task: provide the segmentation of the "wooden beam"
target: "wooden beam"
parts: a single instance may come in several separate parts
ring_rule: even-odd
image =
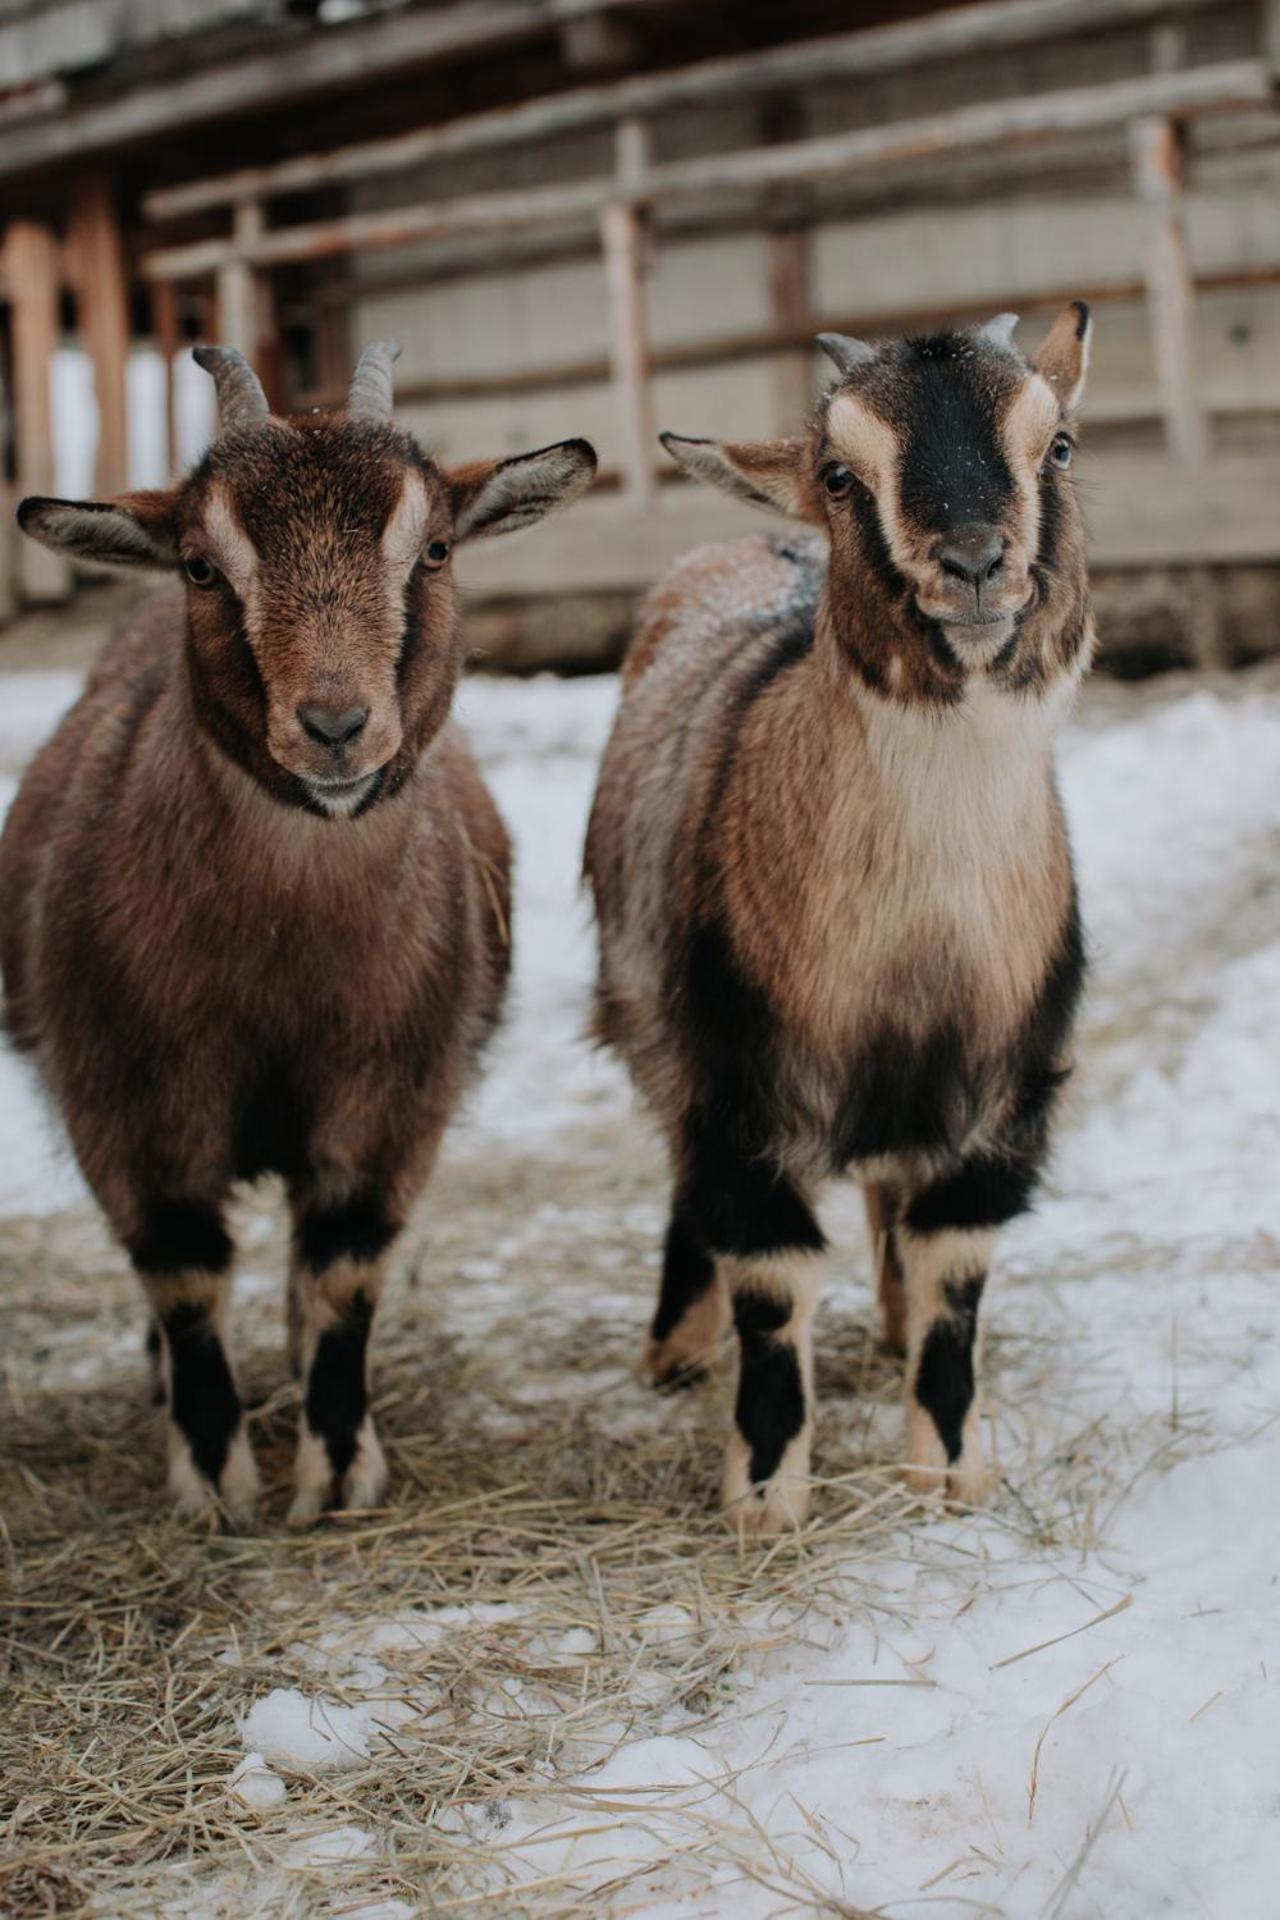
[[[1026,45],[1054,37],[1129,27],[1156,18],[1202,10],[1208,0],[983,0],[982,4],[936,10],[917,20],[816,39],[769,50],[702,61],[684,68],[550,96],[385,139],[360,143],[329,153],[314,154],[153,192],[144,198],[144,210],[150,219],[167,220],[248,198],[264,198],[413,168],[425,162],[531,142],[629,117],[732,98],[753,91],[875,76],[924,63],[945,62],[983,51]]]
[[[979,300],[875,312],[812,314],[791,325],[748,330],[649,348],[650,372],[666,372],[807,353],[817,332],[830,331],[869,337],[889,337],[931,325],[987,319],[994,311],[1018,309],[1024,314],[1059,310],[1073,298],[1083,298],[1092,306],[1138,302],[1145,296],[1145,281],[1138,278],[1089,284],[1074,282],[1063,288],[989,292]],[[397,405],[413,407],[505,398],[607,383],[613,367],[607,356],[586,356],[573,360],[483,374],[457,375],[397,382]],[[1196,284],[1204,291],[1233,292],[1280,285],[1280,266],[1217,271],[1200,276]],[[336,369],[315,388],[298,392],[292,402],[298,409],[341,405],[349,372],[346,350],[337,357]],[[1152,418],[1145,407],[1132,418]]]
[[[152,326],[157,349],[163,359],[166,449],[166,469],[169,477],[176,475],[178,468],[178,452],[175,383],[175,361],[181,346],[181,333],[176,286],[171,282],[160,282],[151,290]]]
[[[1175,460],[1184,467],[1198,469],[1208,457],[1208,432],[1196,380],[1194,333],[1194,285],[1186,241],[1181,141],[1178,129],[1165,117],[1145,116],[1135,122],[1132,131],[1135,183],[1147,225],[1146,288],[1153,356],[1168,445]]]
[[[411,69],[455,60],[550,35],[555,28],[545,9],[526,0],[459,0],[449,7],[414,7],[365,18],[344,27],[282,29],[274,46],[210,65],[198,61],[152,85],[133,86],[110,99],[71,105],[47,121],[0,129],[0,177],[152,139],[174,129],[253,112],[279,112],[290,102],[337,88],[351,88]]]
[[[797,431],[811,408],[810,355],[814,333],[831,329],[813,325],[809,308],[810,232],[806,226],[795,225],[770,230],[766,240],[770,311],[775,335],[795,343],[777,351],[773,369],[774,422],[777,433],[785,435]]]
[[[56,490],[51,387],[52,360],[59,340],[59,303],[62,273],[61,249],[52,229],[34,221],[16,220],[9,225],[5,249],[10,284],[17,481],[21,494],[49,494]],[[30,603],[64,599],[71,591],[71,570],[65,558],[24,537],[19,548],[18,578],[21,597]]]
[[[1238,60],[1172,74],[1159,74],[966,107],[944,114],[731,154],[651,166],[635,183],[633,198],[642,202],[746,192],[875,169],[911,159],[938,159],[982,149],[1087,133],[1151,113],[1185,116],[1269,99],[1270,79],[1262,60]],[[188,278],[205,274],[238,257],[260,266],[403,245],[461,233],[511,231],[539,223],[555,225],[598,216],[619,197],[616,181],[600,180],[456,198],[428,205],[268,229],[246,252],[229,239],[159,250],[145,257],[144,270],[150,278]]]
[[[517,231],[531,226],[595,220],[617,194],[612,182],[605,178],[576,185],[542,187],[462,197],[424,207],[386,210],[267,230],[247,253],[251,264],[268,266],[333,257],[347,253],[381,250],[460,234]],[[232,239],[206,241],[151,253],[143,257],[142,270],[149,279],[192,279],[218,272],[223,265],[240,257]]]
[[[623,471],[628,499],[637,510],[648,506],[652,498],[652,470],[654,431],[645,286],[647,240],[645,213],[633,198],[635,185],[647,166],[647,135],[640,122],[632,120],[620,124],[617,139],[618,184],[622,197],[601,211],[601,234],[610,317],[611,363]]]
[[[1280,455],[1217,455],[1202,474],[1194,475],[1160,455],[1111,450],[1088,452],[1081,461],[1090,489],[1091,564],[1119,568],[1275,563],[1280,556],[1280,534],[1273,503],[1280,494]],[[640,590],[686,551],[705,542],[737,538],[771,525],[768,515],[721,500],[707,489],[690,484],[661,490],[653,507],[639,515],[619,498],[589,498],[574,515],[548,519],[537,542],[476,542],[459,555],[460,582],[470,596]],[[772,520],[780,530],[794,523]]]
[[[217,270],[217,343],[240,351],[252,364],[255,360],[259,331],[259,295],[258,278],[250,262],[252,251],[263,232],[262,212],[258,203],[246,202],[235,209],[233,235],[234,253],[222,261]]]
[[[112,183],[106,175],[97,173],[80,178],[72,190],[67,241],[69,273],[76,295],[79,325],[92,364],[99,419],[99,435],[95,464],[95,489],[100,495],[111,496],[126,489],[128,466],[127,368],[130,340],[129,288],[122,232]]]

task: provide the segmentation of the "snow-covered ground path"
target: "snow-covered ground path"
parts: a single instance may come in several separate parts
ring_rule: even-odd
[[[787,1612],[785,1582],[736,1607],[720,1685],[675,1704],[667,1681],[684,1644],[704,1646],[695,1568],[681,1567],[690,1599],[640,1615],[616,1723],[456,1800],[422,1819],[476,1847],[475,1879],[420,1888],[404,1833],[368,1792],[348,1822],[315,1822],[315,1777],[435,1739],[441,1703],[413,1679],[416,1652],[458,1632],[493,1650],[532,1645],[586,1694],[591,1663],[618,1657],[604,1609],[551,1640],[519,1595],[496,1607],[378,1605],[320,1622],[274,1686],[260,1664],[237,1693],[235,1633],[213,1650],[229,1674],[211,1738],[232,1793],[252,1841],[202,1852],[198,1820],[163,1885],[166,1912],[771,1914],[789,1912],[1268,1920],[1280,1909],[1280,1502],[1280,687],[1272,671],[1224,683],[1093,690],[1061,756],[1094,957],[1080,1072],[1046,1198],[1007,1238],[989,1303],[991,1432],[1004,1484],[983,1516],[921,1520],[832,1547],[820,1494],[811,1543],[797,1548],[795,1591],[822,1601]],[[659,1161],[617,1069],[581,1044],[592,945],[575,875],[593,773],[616,693],[610,681],[468,682],[462,711],[519,841],[518,975],[513,1015],[437,1178],[426,1264],[453,1270],[433,1305],[432,1342],[482,1363],[492,1398],[465,1413],[498,1449],[554,1402],[569,1449],[583,1423],[623,1444],[678,1427],[707,1437],[695,1396],[653,1403],[619,1364],[640,1340],[663,1214]],[[819,1476],[892,1457],[898,1433],[891,1391],[858,1400],[837,1356],[869,1348],[869,1280],[856,1195],[839,1190],[823,1215],[834,1242],[816,1458]],[[70,1315],[26,1300],[14,1323],[15,1402],[90,1391],[137,1396],[136,1332],[125,1279],[85,1224],[95,1274],[112,1267],[111,1288]],[[71,1242],[88,1214],[20,1066],[5,1056],[0,1076],[0,1255]],[[29,672],[0,680],[0,803],[23,756],[74,690],[75,675]],[[251,1218],[244,1292],[250,1343],[271,1340],[279,1292]],[[95,1912],[152,1912],[123,1877],[117,1894],[96,1882]],[[485,1710],[533,1711],[534,1692],[503,1682]],[[140,1472],[159,1480],[159,1434],[147,1426]],[[399,1482],[393,1497],[408,1506],[449,1492]],[[671,1500],[689,1498],[689,1471],[675,1468]]]

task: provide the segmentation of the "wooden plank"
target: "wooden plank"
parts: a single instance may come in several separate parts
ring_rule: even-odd
[[[262,211],[257,203],[247,202],[235,209],[233,238],[236,253],[222,261],[217,271],[217,319],[218,343],[239,351],[252,363],[255,359],[259,332],[259,293],[258,278],[249,260],[252,249],[263,233]]]
[[[1203,9],[1207,0],[986,0],[980,4],[931,12],[922,19],[811,40],[766,51],[707,60],[673,71],[637,76],[621,84],[590,87],[476,115],[388,139],[371,141],[153,192],[142,202],[148,218],[166,220],[247,198],[266,197],[406,170],[429,161],[540,140],[628,117],[717,101],[768,88],[792,88],[826,80],[871,77],[927,62],[949,61],[975,52],[1028,45],[1063,34],[1085,34]]]
[[[1059,309],[1072,299],[1083,298],[1092,306],[1140,301],[1145,295],[1145,281],[1134,279],[1011,292],[996,289],[979,300],[866,313],[844,311],[809,315],[796,324],[749,330],[649,348],[651,372],[677,371],[806,353],[818,331],[831,331],[869,337],[888,337],[935,324],[985,320],[994,312],[1016,308],[1026,315]],[[396,382],[398,405],[423,406],[513,397],[603,384],[611,377],[612,363],[606,356],[585,356],[574,360],[480,374],[457,375]],[[1279,266],[1216,271],[1199,276],[1197,286],[1204,291],[1225,292],[1280,285]],[[324,385],[298,393],[293,401],[299,408],[338,406],[345,395],[350,355],[343,349]],[[1145,405],[1130,416],[1136,420],[1154,417]]]
[[[95,488],[100,495],[111,496],[126,489],[128,466],[127,368],[130,340],[129,288],[122,233],[112,181],[103,173],[80,177],[72,189],[67,243],[69,270],[77,300],[80,329],[92,363],[99,418],[99,437],[95,462]]]
[[[1149,113],[1188,115],[1258,102],[1270,96],[1270,80],[1262,60],[1240,60],[1194,69],[975,105],[949,113],[736,153],[651,166],[635,184],[633,198],[645,202],[743,192],[872,170],[907,160],[935,158],[1097,130]],[[264,265],[377,249],[469,232],[500,232],[600,215],[617,196],[616,182],[604,180],[462,197],[427,205],[268,229],[244,255],[228,240],[158,250],[145,258],[144,271],[151,278],[185,278],[205,274],[238,257]]]
[[[414,8],[363,18],[347,26],[281,32],[278,46],[211,65],[194,62],[190,69],[151,85],[134,86],[109,99],[71,106],[46,122],[0,129],[0,177],[151,139],[168,131],[227,116],[280,111],[287,103],[335,88],[350,88],[413,69],[548,36],[554,29],[544,9],[525,0],[458,0],[447,7]]]
[[[163,360],[166,449],[166,466],[169,477],[176,475],[178,468],[178,455],[175,380],[175,361],[181,347],[181,333],[176,286],[170,282],[159,282],[151,290],[152,327],[157,348]]]
[[[351,215],[331,220],[269,229],[249,252],[253,264],[272,265],[334,257],[347,253],[379,250],[466,233],[493,234],[567,222],[596,220],[617,193],[612,182],[606,178],[575,185],[543,187],[462,197],[432,205]],[[193,279],[213,273],[238,256],[232,240],[205,241],[149,253],[143,257],[142,271],[149,279]]]
[[[1273,504],[1280,495],[1280,454],[1216,456],[1199,476],[1177,467],[1164,456],[1118,450],[1085,452],[1081,469],[1089,487],[1092,564],[1111,567],[1180,566],[1274,563],[1280,558],[1280,528]],[[548,520],[538,541],[475,543],[459,555],[460,580],[474,596],[639,590],[684,553],[705,542],[734,538],[789,523],[735,505],[691,484],[661,488],[651,509],[638,515],[619,498],[592,498],[569,516]]]
[[[652,501],[652,452],[655,436],[650,379],[650,361],[645,284],[647,243],[646,215],[630,196],[647,163],[647,136],[639,121],[621,122],[617,138],[618,188],[625,197],[605,207],[601,215],[601,235],[610,321],[611,367],[626,495],[634,509],[643,509]]]
[[[1184,466],[1198,468],[1208,456],[1208,432],[1197,385],[1194,348],[1194,284],[1187,250],[1181,142],[1178,130],[1166,116],[1145,116],[1134,122],[1132,137],[1135,183],[1147,226],[1146,289],[1153,355],[1168,444],[1173,457]]]
[[[766,244],[770,310],[775,334],[794,343],[775,352],[772,372],[775,428],[782,435],[795,432],[809,412],[811,402],[810,355],[814,334],[831,329],[813,324],[809,303],[810,237],[807,226],[787,226],[769,231]]]
[[[17,482],[21,494],[49,494],[55,490],[55,475],[51,383],[51,364],[59,339],[59,302],[62,272],[61,250],[53,230],[33,220],[15,220],[9,226],[5,248],[10,287]],[[69,596],[72,572],[66,559],[27,539],[20,540],[17,571],[20,597],[27,602],[49,602]]]

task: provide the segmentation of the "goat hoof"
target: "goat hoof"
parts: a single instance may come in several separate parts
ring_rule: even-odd
[[[651,1334],[642,1353],[639,1370],[641,1379],[660,1390],[678,1390],[693,1385],[710,1371],[720,1343],[730,1324],[730,1313],[726,1291],[722,1284],[713,1284],[691,1302],[675,1325],[661,1337]]]
[[[750,1479],[748,1447],[739,1434],[731,1437],[726,1453],[723,1487],[723,1503],[726,1519],[743,1535],[771,1537],[802,1528],[806,1518],[810,1501],[809,1462],[809,1435],[804,1431],[789,1444],[777,1471],[768,1481],[756,1482]]]
[[[965,1421],[960,1456],[954,1461],[950,1460],[930,1417],[921,1409],[911,1409],[908,1414],[908,1443],[904,1477],[911,1490],[920,1496],[958,1507],[977,1507],[984,1504],[990,1491],[991,1481],[982,1448],[979,1415],[974,1407]]]
[[[710,1368],[710,1356],[681,1358],[671,1356],[666,1350],[666,1344],[649,1340],[640,1360],[638,1371],[642,1382],[660,1393],[673,1393],[687,1391],[707,1378]]]
[[[370,1510],[381,1505],[388,1481],[388,1469],[372,1420],[366,1419],[359,1432],[355,1458],[342,1483],[342,1507],[357,1510]]]
[[[260,1489],[260,1479],[248,1437],[242,1424],[235,1433],[229,1447],[226,1461],[216,1486],[197,1468],[184,1435],[176,1426],[170,1426],[169,1486],[175,1517],[185,1523],[213,1527],[220,1518],[231,1531],[243,1531],[253,1526]]]

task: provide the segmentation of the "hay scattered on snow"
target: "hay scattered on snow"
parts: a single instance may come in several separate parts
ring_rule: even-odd
[[[524,1200],[488,1166],[450,1170],[448,1205],[388,1298],[377,1341],[377,1412],[393,1470],[393,1506],[293,1538],[282,1529],[297,1403],[279,1352],[281,1229],[251,1223],[235,1322],[253,1434],[268,1491],[260,1535],[192,1537],[163,1514],[161,1415],[146,1404],[135,1287],[95,1221],[65,1217],[2,1227],[17,1281],[0,1304],[10,1439],[0,1471],[6,1598],[0,1732],[0,1911],[7,1913],[317,1913],[397,1912],[569,1914],[629,1910],[654,1883],[653,1864],[628,1864],[623,1825],[659,1821],[671,1889],[761,1881],[801,1911],[839,1911],[749,1818],[725,1821],[732,1779],[647,1803],[659,1782],[592,1789],[590,1776],[628,1739],[698,1730],[751,1707],[731,1682],[746,1661],[820,1635],[826,1622],[860,1611],[890,1624],[878,1575],[888,1557],[952,1570],[971,1549],[952,1526],[928,1526],[893,1470],[899,1374],[875,1344],[868,1315],[827,1308],[818,1343],[821,1484],[805,1534],[764,1545],[738,1543],[714,1512],[729,1378],[663,1403],[636,1386],[629,1368],[649,1304],[654,1234],[644,1208],[604,1206],[591,1170],[534,1224],[543,1267],[499,1288],[492,1254]],[[1114,1487],[1088,1431],[1003,1496],[997,1520],[1025,1537],[1086,1547]],[[471,1287],[464,1313],[476,1336],[449,1336],[425,1266],[438,1286]],[[541,1874],[537,1822],[553,1791],[555,1819],[577,1810],[576,1851],[559,1825]],[[272,1731],[309,1716],[311,1744]],[[1037,1371],[1035,1352],[1021,1352],[1021,1391]],[[96,1365],[69,1351],[99,1343]],[[246,1742],[266,1763],[246,1769]]]

